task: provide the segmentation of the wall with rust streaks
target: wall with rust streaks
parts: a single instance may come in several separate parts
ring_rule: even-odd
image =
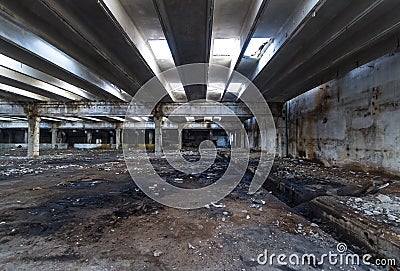
[[[345,165],[368,170],[381,170],[400,175],[400,53],[383,57],[373,61],[350,72],[345,76],[339,79],[333,80],[287,102],[286,109],[288,113],[287,124],[289,154],[298,157],[325,160],[333,164]]]

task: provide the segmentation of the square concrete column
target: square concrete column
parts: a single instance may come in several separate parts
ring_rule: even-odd
[[[117,128],[115,129],[116,135],[116,147],[114,147],[118,150],[121,143],[121,130],[123,129],[119,128]]]
[[[87,144],[91,144],[92,142],[92,132],[91,130],[87,130],[86,133],[86,142]]]
[[[28,116],[28,151],[27,156],[30,157],[38,157],[39,155],[39,148],[40,128],[40,118],[39,116],[35,116],[31,115],[33,116]]]
[[[242,133],[241,136],[241,147],[242,149],[246,148],[246,138],[247,134],[246,133]]]
[[[57,140],[58,130],[56,127],[53,127],[51,130],[51,139],[52,149],[55,149],[57,144]]]
[[[155,155],[157,156],[161,156],[162,154],[162,129],[161,125],[162,121],[162,117],[156,117],[154,118],[155,126]]]
[[[24,133],[24,143],[27,144],[28,142],[28,130],[25,130]]]
[[[183,136],[182,132],[183,133],[184,124],[178,124],[178,147],[180,151],[182,149],[183,139],[182,141]]]

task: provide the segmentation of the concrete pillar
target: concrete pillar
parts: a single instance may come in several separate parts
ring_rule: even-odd
[[[87,143],[90,144],[92,143],[92,131],[89,130],[88,129],[86,134],[87,136]]]
[[[121,128],[117,128],[115,129],[116,135],[116,149],[118,150],[121,143]]]
[[[25,130],[24,133],[24,143],[27,144],[28,142],[28,130]]]
[[[28,151],[27,156],[30,157],[38,157],[39,155],[39,148],[40,128],[40,118],[39,116],[31,115],[32,116],[28,116]]]
[[[239,136],[241,136],[239,132],[237,130],[235,133],[235,148],[240,148],[240,143],[241,145],[240,141],[241,137]]]
[[[246,133],[242,133],[241,136],[241,147],[242,149],[246,148],[246,140],[245,136],[246,138]]]
[[[58,130],[56,127],[53,127],[51,130],[51,139],[52,149],[55,149],[57,144],[57,140]]]
[[[109,136],[110,134],[109,139],[109,144],[114,144],[114,135],[113,131],[109,131]]]
[[[183,132],[184,124],[178,124],[178,147],[180,151],[182,149],[183,139],[183,134],[182,134]]]
[[[276,146],[277,150],[276,151],[276,155],[279,157],[283,157],[287,156],[286,153],[286,148],[285,131],[286,133],[285,121],[283,117],[278,117],[275,119],[276,133],[277,131],[276,140]]]
[[[162,117],[156,117],[154,118],[155,124],[155,155],[157,156],[161,156],[162,154],[162,126],[161,128]]]

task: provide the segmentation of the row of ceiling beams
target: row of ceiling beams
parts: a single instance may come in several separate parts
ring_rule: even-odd
[[[129,102],[143,84],[156,75],[169,95],[164,102],[178,102],[200,99],[235,101],[246,88],[249,83],[235,75],[234,70],[244,75],[258,87],[268,102],[284,102],[312,88],[339,76],[373,59],[396,50],[400,33],[400,1],[367,0],[362,1],[304,0],[133,0],[90,0],[77,3],[73,1],[41,0],[8,1],[1,0],[0,8],[0,96],[5,99],[28,101],[45,101],[50,100],[67,101],[90,100],[94,101],[109,100]],[[160,73],[173,67],[198,62],[220,64],[230,70],[225,78],[214,78],[212,74],[204,73],[204,85],[181,86],[186,74],[176,74],[176,81],[169,81]],[[267,39],[267,43],[253,45],[255,41]],[[249,54],[248,50],[253,47],[258,50]]]

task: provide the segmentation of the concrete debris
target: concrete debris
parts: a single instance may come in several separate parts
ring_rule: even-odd
[[[253,199],[253,202],[254,204],[263,205],[266,203],[264,200],[258,199]]]
[[[376,196],[377,199],[384,203],[386,202],[390,202],[392,201],[390,197],[386,195],[380,194]]]
[[[153,256],[155,257],[158,257],[162,255],[164,253],[162,251],[157,249],[158,250],[154,250],[153,252]]]
[[[225,211],[224,210],[223,215],[229,217],[233,216],[233,212],[229,211]]]
[[[387,183],[377,188],[379,190],[383,189],[389,186],[390,184],[391,183]]]
[[[390,197],[389,195],[379,194],[377,195],[369,195],[363,198],[350,198],[346,201],[346,205],[362,213],[367,216],[373,216],[375,220],[381,222],[385,222],[389,221],[393,222],[400,223],[400,197]]]
[[[217,202],[211,202],[211,204],[213,207],[220,208],[225,208],[226,207],[223,203]]]

